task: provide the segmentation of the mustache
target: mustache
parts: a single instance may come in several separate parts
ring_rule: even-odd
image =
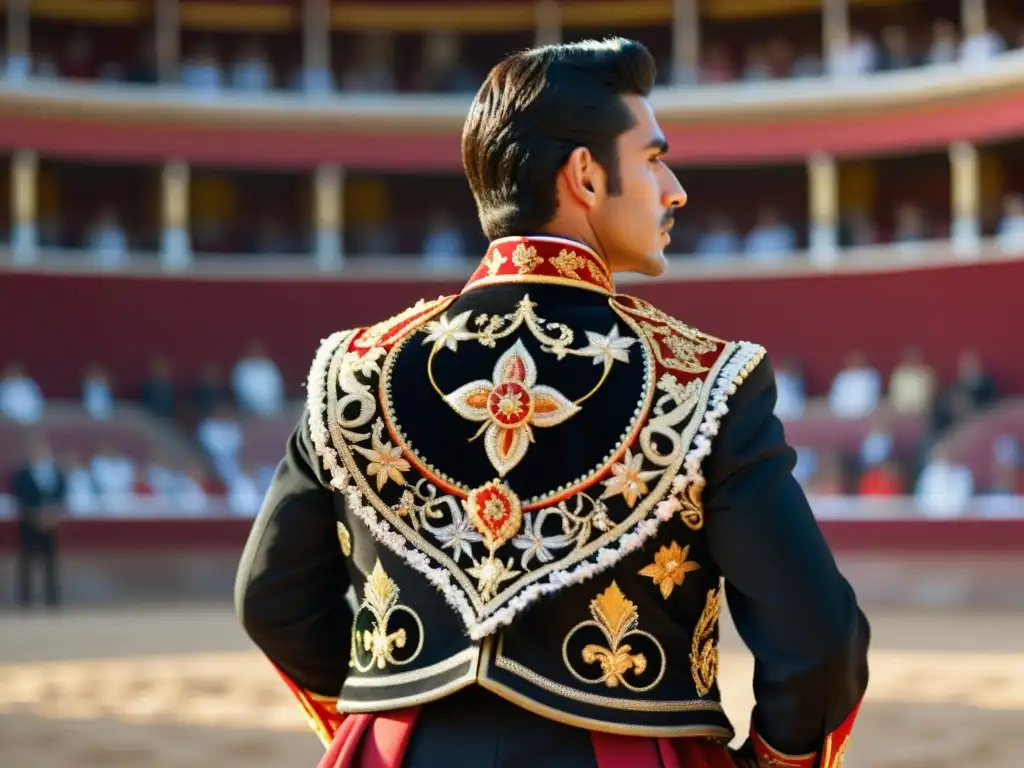
[[[675,222],[674,215],[672,211],[667,211],[663,216],[661,220],[661,225],[663,229],[670,229],[674,226]]]

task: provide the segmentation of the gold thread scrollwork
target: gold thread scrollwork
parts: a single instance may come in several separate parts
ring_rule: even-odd
[[[589,685],[603,684],[609,688],[623,687],[637,693],[649,692],[660,683],[666,671],[667,661],[663,647],[653,635],[638,629],[639,615],[635,604],[626,598],[614,580],[611,585],[590,603],[590,612],[594,619],[578,623],[564,638],[562,651],[563,661],[570,673],[579,681]],[[569,644],[577,632],[586,628],[597,628],[606,640],[606,645],[590,643],[582,648],[581,658],[585,664],[599,664],[601,671],[600,677],[588,678],[578,673],[569,657]],[[644,653],[634,653],[631,645],[623,642],[630,637],[647,639],[653,645],[660,657],[660,665],[654,681],[644,686],[636,685],[626,678],[627,673],[637,678],[648,669],[648,659]]]
[[[396,583],[386,574],[378,558],[365,586],[363,599],[353,623],[350,665],[365,673],[374,666],[382,670],[389,666],[404,666],[417,658],[422,650],[424,641],[424,630],[422,622],[416,612],[406,606],[399,604],[399,589]],[[393,617],[400,612],[408,615],[414,623],[418,634],[418,641],[415,650],[404,659],[396,659],[393,651],[407,648],[409,638],[405,627],[389,632],[389,626]],[[360,630],[357,622],[364,611],[369,612],[373,619],[370,630]],[[360,651],[371,654],[369,660],[364,662],[360,658]]]
[[[716,350],[722,341],[701,332],[684,324],[645,301],[631,297],[629,304],[613,298],[613,307],[617,312],[629,314],[637,319],[637,324],[647,338],[658,361],[665,368],[688,374],[698,374],[706,372],[709,368],[701,363],[700,357]]]
[[[704,697],[709,693],[716,679],[718,669],[719,653],[715,633],[721,610],[721,586],[708,591],[704,609],[693,632],[690,659],[692,676],[699,696]]]

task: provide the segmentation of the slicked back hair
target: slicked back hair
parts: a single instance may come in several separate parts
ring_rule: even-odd
[[[463,166],[473,194],[484,233],[489,239],[535,233],[552,220],[557,208],[555,179],[575,148],[586,147],[607,174],[610,194],[620,194],[621,185],[616,148],[616,138],[635,124],[622,96],[629,95],[649,96],[655,80],[657,66],[648,50],[641,43],[621,38],[532,48],[509,56],[491,70],[473,102],[462,135]]]

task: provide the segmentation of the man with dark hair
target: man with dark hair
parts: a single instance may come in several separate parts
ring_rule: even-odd
[[[614,292],[613,272],[662,273],[673,213],[687,197],[664,159],[669,147],[647,100],[656,70],[648,51],[635,42],[616,39],[540,48],[512,55],[492,70],[475,99],[463,135],[464,166],[491,247],[461,293],[418,304],[374,326],[338,332],[323,342],[310,369],[307,404],[247,544],[237,582],[236,602],[244,628],[278,669],[329,748],[320,766],[487,768],[617,768],[841,765],[867,679],[868,626],[792,475],[794,455],[774,414],[775,378],[763,347],[721,340],[684,325],[641,299]],[[751,735],[738,751],[726,748],[734,735],[717,690],[719,618],[724,596],[756,663]]]
[[[49,443],[41,436],[35,436],[31,440],[27,465],[15,472],[11,482],[11,491],[17,505],[19,526],[18,581],[18,603],[24,609],[32,606],[32,584],[36,561],[40,561],[42,566],[45,604],[54,608],[60,603],[56,537],[56,527],[64,512],[66,486],[64,474],[58,466]]]

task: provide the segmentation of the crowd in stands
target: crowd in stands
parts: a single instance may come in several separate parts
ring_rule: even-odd
[[[68,511],[73,515],[136,515],[148,505],[159,510],[173,509],[185,516],[205,513],[213,496],[224,496],[232,513],[251,516],[257,511],[274,472],[273,462],[257,465],[244,456],[244,419],[285,417],[289,410],[282,375],[259,341],[254,341],[245,356],[235,364],[227,380],[218,365],[210,363],[182,398],[173,377],[170,365],[165,359],[155,359],[138,392],[136,404],[161,422],[163,429],[184,430],[197,450],[181,458],[158,446],[150,456],[131,455],[105,441],[94,444],[92,455],[60,454],[59,459],[66,478]],[[0,418],[31,428],[43,422],[48,402],[40,387],[20,363],[9,363],[0,378]],[[83,375],[80,405],[97,422],[109,421],[126,403],[115,399],[113,382],[101,366],[91,366]],[[51,446],[60,453],[61,446]]]
[[[852,352],[822,398],[808,398],[798,362],[783,360],[777,364],[777,414],[789,430],[826,412],[833,423],[856,422],[869,425],[855,450],[843,451],[813,441],[803,445],[798,428],[790,439],[797,451],[796,476],[812,496],[912,497],[920,513],[936,517],[957,516],[977,497],[1010,497],[1024,494],[1024,458],[1017,434],[998,434],[990,444],[992,466],[985,486],[976,481],[971,469],[955,460],[945,439],[952,431],[1001,402],[999,388],[975,352],[961,353],[957,380],[943,387],[920,351],[911,347],[886,380],[862,352]],[[101,441],[91,455],[61,454],[68,490],[68,509],[76,515],[138,515],[148,502],[183,515],[201,515],[208,509],[211,497],[223,496],[234,514],[254,515],[270,482],[277,454],[256,465],[246,456],[244,419],[279,419],[283,430],[273,443],[278,454],[293,420],[280,370],[257,340],[226,377],[218,365],[210,363],[186,393],[179,392],[166,359],[154,360],[135,402],[168,428],[186,430],[197,449],[195,458],[175,461],[162,449],[149,456],[129,455]],[[0,418],[28,426],[40,423],[48,404],[39,386],[22,366],[12,362],[0,377]],[[101,367],[91,366],[82,379],[81,406],[96,422],[110,419],[126,403],[115,399],[110,379]]]
[[[826,496],[890,497],[912,495],[921,513],[937,517],[960,515],[976,496],[1017,496],[1024,492],[1022,451],[1017,435],[1001,434],[992,441],[990,482],[983,486],[976,483],[972,470],[955,459],[944,439],[955,429],[996,405],[1000,399],[999,387],[976,353],[967,350],[960,355],[957,380],[944,388],[919,350],[910,347],[899,365],[889,374],[888,383],[862,352],[851,352],[843,369],[836,374],[822,405],[837,420],[870,420],[870,426],[855,452],[845,453],[796,444],[798,458],[796,475],[812,495]],[[809,408],[798,364],[784,360],[777,369],[778,398],[776,413],[784,424],[800,420]],[[908,450],[901,451],[897,422],[917,419],[920,425]]]

